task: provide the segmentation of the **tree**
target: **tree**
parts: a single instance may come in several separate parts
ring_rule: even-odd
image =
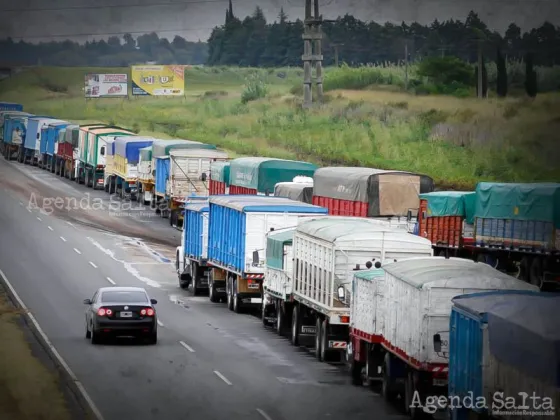
[[[508,89],[507,68],[505,58],[503,57],[500,47],[497,50],[497,57],[496,59],[497,69],[496,92],[498,96],[502,97],[506,97]]]
[[[482,97],[486,99],[488,92],[488,78],[487,71],[485,63],[484,56],[482,58]],[[475,66],[475,73],[474,75],[476,83],[476,90],[477,96],[479,95],[479,91],[478,80],[479,70],[478,66],[479,65]]]
[[[533,67],[533,53],[528,53],[525,58],[526,69],[525,74],[525,88],[528,96],[532,98],[536,97],[537,93],[537,76],[536,72]]]
[[[433,83],[442,85],[459,84],[467,86],[472,83],[471,68],[467,63],[455,57],[451,57],[435,57],[424,59],[418,64],[417,73],[420,77],[428,77]]]

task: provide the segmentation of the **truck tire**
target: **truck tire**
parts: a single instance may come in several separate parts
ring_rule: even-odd
[[[282,306],[279,302],[278,307],[276,313],[277,318],[276,325],[276,331],[278,335],[283,336],[285,325],[284,320],[285,322],[285,314]]]
[[[217,297],[217,293],[216,288],[212,280],[209,283],[209,300],[213,303],[218,303],[219,299]]]
[[[362,378],[363,363],[360,362],[356,360],[352,354],[351,366],[350,368],[351,372],[352,384],[356,386],[363,386],[363,376]]]
[[[227,306],[230,311],[233,311],[233,304],[232,287],[232,282],[230,277],[229,276],[226,282],[227,302]]]
[[[323,339],[322,335],[323,335],[321,318],[317,317],[315,325],[316,330],[315,337],[315,347],[314,351],[316,359],[320,362],[324,361],[323,360],[323,351],[322,347],[323,343]]]
[[[293,309],[292,317],[291,338],[291,342],[293,346],[298,346],[299,344],[299,334],[300,324],[299,315],[300,317],[299,310],[299,306],[295,305]]]
[[[534,285],[540,288],[543,286],[544,274],[543,265],[542,260],[538,257],[536,257],[531,261],[529,275],[529,280],[530,284]]]
[[[194,262],[191,265],[192,290],[193,296],[199,296],[200,294],[200,288],[198,288],[199,282],[200,284],[199,268],[198,263]]]
[[[321,324],[321,352],[320,361],[326,362],[328,358],[328,356],[332,353],[328,348],[329,328],[328,319],[325,318]]]
[[[237,291],[237,280],[234,280],[233,283],[232,297],[233,303],[233,311],[238,314],[242,313],[242,305],[238,296]]]
[[[383,371],[382,394],[383,398],[388,402],[393,402],[396,398],[398,393],[394,390],[394,380],[391,375],[392,375],[391,370],[391,357],[392,357],[390,353],[386,353],[385,356],[383,366]]]

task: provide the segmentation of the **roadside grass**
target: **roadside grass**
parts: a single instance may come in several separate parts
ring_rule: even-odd
[[[138,128],[141,134],[164,138],[184,138],[213,143],[238,155],[257,155],[310,161],[322,165],[364,166],[421,172],[432,176],[440,188],[472,188],[480,180],[511,182],[552,181],[560,179],[560,149],[556,146],[560,129],[560,96],[556,93],[539,94],[533,101],[520,97],[478,99],[431,95],[415,95],[402,91],[397,84],[387,84],[387,78],[368,78],[366,70],[359,70],[362,79],[331,84],[324,105],[308,111],[301,110],[301,96],[292,94],[294,80],[301,80],[300,69],[247,69],[203,67],[188,69],[186,88],[188,92],[186,98],[146,98],[83,100],[81,89],[84,69],[60,69],[66,76],[60,76],[56,68],[34,70],[44,79],[79,81],[79,85],[68,84],[67,93],[54,92],[40,87],[29,88],[25,72],[0,83],[0,97],[5,100],[21,102],[32,112],[54,116],[70,120],[97,120]],[[242,103],[241,96],[247,79],[255,76],[268,86],[266,97]],[[329,79],[329,74],[340,74],[344,69],[326,69],[325,85]],[[394,80],[399,80],[402,70],[387,68],[381,72],[395,72]],[[7,85],[26,87],[23,91]]]
[[[57,378],[55,374],[51,372],[34,356],[23,332],[17,324],[17,319],[22,315],[11,306],[4,291],[0,289],[0,409],[3,419],[16,420],[71,420],[71,415],[68,409]]]

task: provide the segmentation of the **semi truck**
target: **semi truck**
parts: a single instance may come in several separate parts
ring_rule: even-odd
[[[297,176],[313,177],[313,175],[317,169],[316,165],[306,162],[260,157],[243,157],[232,160],[230,164],[229,175],[230,178],[229,193],[231,195],[241,194],[246,195],[272,195],[276,184],[280,182],[292,181]]]
[[[447,396],[448,385],[450,317],[453,298],[458,295],[495,290],[539,290],[533,286],[500,272],[487,265],[464,259],[439,257],[422,257],[399,260],[384,264],[379,268],[385,272],[381,275],[365,271],[356,273],[351,305],[352,321],[352,345],[349,353],[353,383],[361,386],[365,375],[368,381],[382,381],[382,394],[386,401],[393,401],[401,394],[407,413],[412,417],[416,417],[423,412],[419,405],[425,406],[427,397]]]
[[[289,198],[294,200],[312,204],[313,190],[313,178],[307,177],[297,177],[291,182],[281,182],[276,184],[274,190],[274,195]]]
[[[262,285],[265,269],[265,235],[268,231],[296,225],[299,218],[326,214],[327,209],[279,197],[273,197],[246,195],[222,195],[209,197],[208,258],[208,263],[211,267],[209,278],[209,298],[214,302],[226,297],[228,309],[240,313],[244,306],[260,306],[263,302]],[[198,241],[204,241],[201,236]]]
[[[284,306],[280,313],[286,315],[286,319],[278,322],[291,324],[291,341],[293,345],[303,345],[315,348],[315,356],[319,361],[336,360],[345,360],[350,330],[350,306],[352,299],[352,282],[355,271],[372,265],[414,256],[432,256],[431,244],[428,240],[411,235],[385,221],[353,217],[330,216],[313,220],[302,220],[295,230],[293,240],[293,256],[291,302],[273,300],[274,306]]]
[[[159,214],[165,217],[169,216],[166,205],[165,194],[165,189],[161,188],[160,193],[156,195],[156,190],[157,166],[156,161],[160,158],[164,159],[168,158],[171,150],[199,149],[216,150],[216,146],[195,141],[178,139],[170,140],[165,140],[157,139],[154,143],[150,150],[141,151],[140,157],[141,159],[139,167],[139,183],[138,187],[139,195],[143,200],[143,204],[149,204],[158,210]],[[166,183],[169,170],[168,162],[161,161],[162,171],[167,171],[159,178],[160,186]],[[176,222],[183,217],[175,217],[175,213],[170,220],[173,226]],[[160,211],[160,207],[163,207],[163,212]],[[148,160],[143,161],[143,156]]]
[[[63,138],[58,140],[57,144],[55,170],[55,174],[74,181],[75,165],[77,157],[79,134],[79,125],[72,124],[65,127]]]
[[[431,192],[435,189],[433,179],[425,175],[407,172],[357,167],[324,167],[317,170],[313,176],[313,204],[328,208],[331,215],[351,216],[384,219],[388,221],[413,233],[418,211],[418,194]]]
[[[20,149],[20,162],[27,163],[37,166],[39,164],[42,153],[46,153],[46,127],[50,124],[57,122],[64,122],[60,120],[42,117],[29,117],[28,122],[27,129],[24,141],[24,147]]]
[[[0,142],[0,154],[1,152],[8,161],[15,157],[17,159],[21,147],[27,130],[27,123],[31,114],[22,113],[12,114],[3,115],[3,126],[0,130],[2,131],[2,138]]]
[[[109,180],[109,194],[115,193],[119,194],[122,199],[129,197],[132,199],[136,199],[137,190],[138,166],[140,149],[152,145],[154,139],[151,137],[124,136],[120,137],[116,137],[114,144],[115,148],[114,155],[113,174]]]
[[[59,137],[59,133],[67,127],[70,123],[66,121],[49,123],[45,130],[46,138],[46,148],[45,152],[41,157],[42,162],[41,167],[54,173],[55,169],[56,162],[55,153],[57,148],[57,144]]]
[[[498,183],[480,182],[473,193],[463,193],[441,192],[434,195],[420,195],[420,205],[418,234],[432,240],[436,253],[471,259],[488,264],[517,278],[538,286],[545,290],[557,290],[560,286],[560,202],[560,183]],[[453,247],[449,245],[450,235],[461,238],[453,240]]]
[[[560,354],[558,347],[560,340],[560,319],[557,314],[560,303],[560,294],[525,291],[497,291],[458,296],[453,299],[450,325],[449,348],[449,398],[464,401],[470,397],[473,402],[484,400],[485,406],[475,404],[465,407],[451,407],[451,420],[461,420],[475,417],[486,418],[493,416],[505,419],[527,420],[537,418],[560,419],[560,393]],[[513,409],[503,404],[509,396],[517,399],[515,406],[523,409]],[[519,400],[523,394],[530,396],[526,401]],[[516,413],[507,413],[507,411],[519,411]],[[536,400],[532,400],[531,396],[537,396]]]
[[[155,158],[156,164],[155,185],[156,205],[160,210],[161,217],[169,217],[170,226],[181,227],[183,217],[181,209],[187,197],[194,196],[208,196],[208,184],[211,162],[229,160],[227,153],[221,150],[205,148],[184,149],[171,149],[168,156],[160,156]]]
[[[126,136],[134,136],[134,133],[123,128],[115,126],[103,126],[101,127],[88,127],[80,128],[81,133],[80,152],[80,159],[78,165],[78,178],[77,182],[84,183],[87,187],[95,189],[104,187],[105,178],[104,174],[105,170],[105,157],[107,150],[107,136],[117,137]],[[84,149],[82,153],[82,146]]]
[[[229,184],[230,162],[221,161],[211,162],[210,172],[209,191],[209,195],[216,195],[229,194]]]

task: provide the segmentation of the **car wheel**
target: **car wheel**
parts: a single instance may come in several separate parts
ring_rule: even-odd
[[[87,322],[86,320],[86,330],[85,335],[86,339],[91,339],[91,333],[88,327]]]
[[[150,336],[148,340],[148,342],[150,345],[154,345],[157,344],[157,339],[158,341],[157,335],[157,331],[154,331]]]
[[[96,333],[93,327],[93,325],[90,331],[91,343],[92,344],[94,345],[102,343],[98,333]]]

